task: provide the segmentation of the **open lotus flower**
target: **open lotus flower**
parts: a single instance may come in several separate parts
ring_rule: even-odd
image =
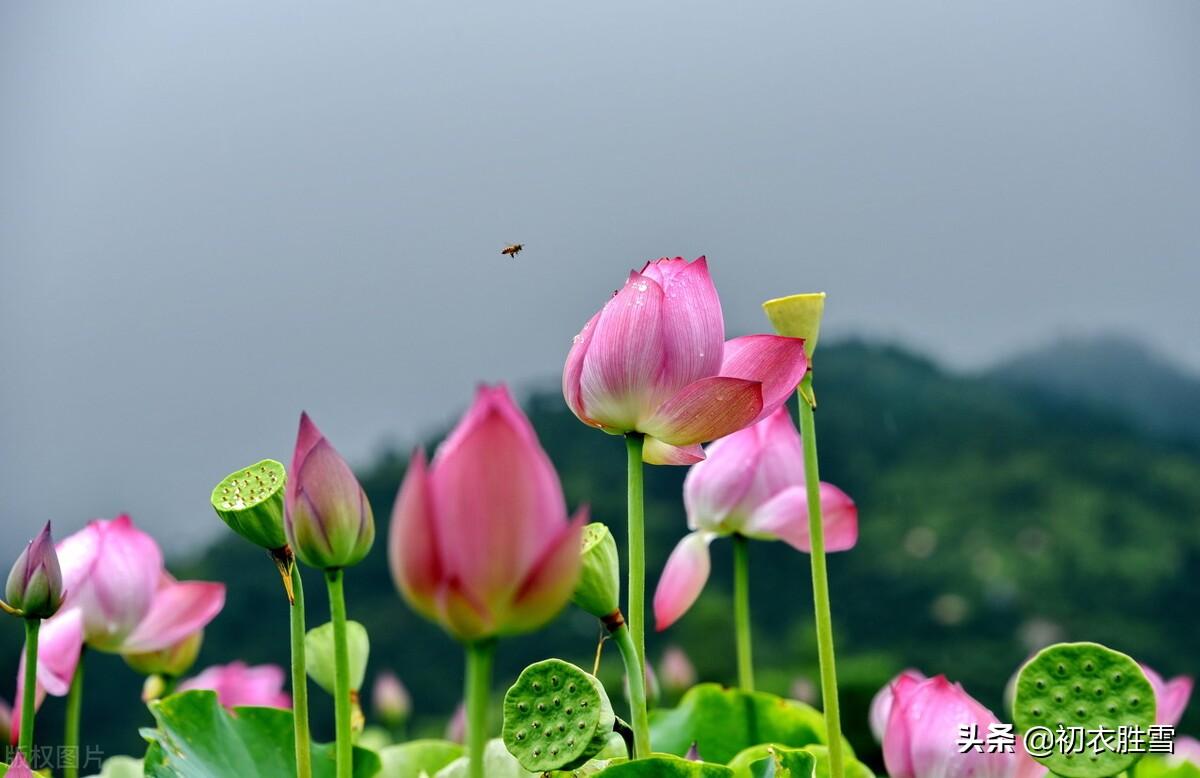
[[[240,661],[224,665],[209,667],[196,676],[183,682],[178,687],[179,691],[198,690],[211,690],[216,692],[220,703],[226,707],[252,706],[288,709],[292,708],[292,699],[283,690],[286,675],[283,668],[272,664],[250,666]]]
[[[801,439],[786,408],[781,407],[756,424],[719,440],[707,447],[707,459],[693,466],[685,479],[684,496],[691,533],[681,540],[668,560],[653,600],[658,630],[666,629],[684,614],[697,599],[710,573],[709,544],[716,537],[737,534],[760,540],[782,540],[802,551],[810,551],[809,522]],[[821,482],[820,491],[826,551],[840,551],[852,548],[857,540],[857,510],[851,498],[835,486]]]
[[[320,569],[335,569],[355,565],[366,556],[374,542],[375,532],[372,509],[358,481],[350,468],[305,412],[301,417],[294,454],[285,489],[285,530],[287,538],[297,557],[307,565]]]
[[[67,694],[84,644],[100,651],[123,654],[141,654],[168,649],[204,627],[219,613],[224,604],[225,590],[224,584],[193,581],[177,582],[165,572],[162,552],[151,537],[137,528],[127,515],[110,520],[93,520],[83,529],[65,538],[56,546],[66,595],[59,613],[43,623],[39,638],[37,703],[47,693],[58,697]],[[18,718],[23,691],[23,668],[18,674],[18,690],[14,718]]]
[[[1141,668],[1154,691],[1157,704],[1156,724],[1174,727],[1179,723],[1188,704],[1194,685],[1193,678],[1186,676],[1178,676],[1167,681],[1158,672],[1142,663]]]
[[[986,740],[991,726],[1000,723],[994,714],[966,693],[959,684],[952,684],[943,676],[925,679],[909,674],[903,674],[890,684],[892,695],[891,708],[883,738],[884,761],[890,778],[1033,778],[1046,774],[1046,769],[1032,759],[1024,749],[1019,736],[1015,738],[1014,750],[1010,754],[1002,750],[992,753],[970,750],[960,754],[961,727],[975,726],[979,740]]]
[[[480,388],[470,409],[427,465],[423,450],[414,453],[396,500],[390,529],[389,558],[394,580],[411,606],[464,642],[534,630],[555,616],[571,597],[580,569],[580,543],[587,510],[580,510],[570,522],[560,482],[531,425],[503,386]]]
[[[918,670],[910,668],[903,671],[879,690],[873,698],[869,710],[869,725],[872,733],[877,742],[882,743],[893,705],[894,697],[893,688],[897,682],[903,679],[917,682],[927,680],[926,676]]]
[[[720,302],[703,256],[692,262],[680,258],[656,260],[631,273],[623,288],[584,325],[567,357],[563,375],[563,392],[568,405],[581,421],[615,435],[637,431],[646,434],[643,459],[654,464],[691,464],[704,458],[699,444],[728,435],[767,416],[786,401],[808,369],[803,340],[773,335],[753,335],[726,341]]]

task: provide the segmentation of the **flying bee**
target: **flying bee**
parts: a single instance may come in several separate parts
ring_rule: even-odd
[[[523,244],[519,243],[515,243],[507,246],[501,251],[501,255],[506,255],[515,258],[517,254],[523,250]]]

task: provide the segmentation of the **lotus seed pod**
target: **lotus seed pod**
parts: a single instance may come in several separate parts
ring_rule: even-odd
[[[332,623],[326,623],[308,631],[305,638],[306,666],[308,675],[323,689],[331,695],[335,695],[335,649]],[[357,693],[363,683],[370,650],[368,633],[363,625],[355,621],[346,621],[347,646],[349,655],[350,689]]]
[[[798,294],[769,300],[763,304],[764,311],[779,335],[804,339],[806,354],[810,360],[817,345],[826,294],[822,292],[818,293]]]
[[[585,611],[602,620],[619,609],[620,583],[619,557],[615,540],[607,527],[601,523],[590,523],[583,529],[581,553],[581,574],[572,598],[573,602]]]
[[[535,773],[557,770],[570,770],[582,765],[601,751],[608,741],[616,719],[611,704],[601,683],[594,677],[572,664],[556,659],[548,659],[527,667],[505,695],[503,740],[508,750],[526,770]]]
[[[1049,728],[1052,741],[1059,728],[1081,728],[1088,733],[1104,729],[1115,733],[1120,727],[1147,729],[1155,723],[1156,703],[1152,687],[1137,663],[1128,656],[1094,643],[1073,643],[1050,646],[1034,656],[1019,672],[1013,706],[1014,723],[1023,733],[1035,728]],[[1055,774],[1069,778],[1103,778],[1120,774],[1140,758],[1140,753],[1122,753],[1104,748],[1094,751],[1091,737],[1086,739],[1079,753],[1066,752],[1056,744],[1049,755],[1034,754],[1035,758]]]
[[[284,516],[284,492],[286,477],[284,466],[278,461],[267,459],[230,474],[213,488],[211,499],[212,506],[225,523],[239,535],[255,544],[272,551],[287,545],[283,524]]]

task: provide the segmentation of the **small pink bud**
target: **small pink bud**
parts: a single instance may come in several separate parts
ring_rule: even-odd
[[[54,615],[61,606],[64,594],[62,572],[51,534],[50,522],[27,546],[13,565],[7,580],[6,592],[7,604],[26,618],[47,619]]]
[[[383,671],[376,676],[372,691],[372,704],[378,717],[390,726],[395,727],[404,723],[410,715],[412,710],[412,702],[411,697],[407,689],[398,677],[392,671]]]
[[[5,774],[6,778],[35,778],[35,775],[31,769],[23,754],[18,751],[12,760]]]
[[[363,559],[373,545],[375,530],[372,510],[364,492],[350,468],[305,412],[301,417],[293,459],[285,489],[285,529],[287,538],[296,556],[307,565],[320,569],[335,569],[353,566]]]

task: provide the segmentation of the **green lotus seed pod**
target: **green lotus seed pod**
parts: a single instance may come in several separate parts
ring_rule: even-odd
[[[607,526],[601,523],[591,523],[584,528],[581,551],[582,564],[580,577],[572,598],[574,603],[590,614],[602,620],[619,609],[620,581],[619,559],[616,543]]]
[[[1156,721],[1156,701],[1152,687],[1136,662],[1128,656],[1094,643],[1073,643],[1050,646],[1039,653],[1022,668],[1018,676],[1013,707],[1014,724],[1022,733],[1034,728],[1047,728],[1055,735],[1060,728],[1081,728],[1086,734],[1104,729],[1115,733],[1120,727],[1139,728],[1144,732]],[[1141,757],[1140,753],[1122,753],[1104,748],[1094,750],[1091,736],[1085,736],[1078,753],[1065,752],[1057,743],[1048,755],[1034,754],[1035,758],[1055,774],[1069,778],[1104,778],[1122,773]]]
[[[504,710],[503,740],[508,750],[526,770],[536,773],[577,768],[599,753],[607,744],[615,722],[615,715],[603,686],[596,678],[570,663],[555,658],[528,666],[505,695]]]
[[[331,695],[335,694],[335,656],[333,624],[329,622],[309,630],[305,638],[306,666],[308,675],[323,689]],[[368,633],[363,625],[355,621],[347,620],[346,627],[351,690],[357,692],[363,683],[370,650]]]
[[[287,542],[283,529],[285,472],[284,466],[278,461],[267,459],[232,473],[213,488],[211,502],[216,512],[230,528],[250,542],[272,551],[285,547]]]

